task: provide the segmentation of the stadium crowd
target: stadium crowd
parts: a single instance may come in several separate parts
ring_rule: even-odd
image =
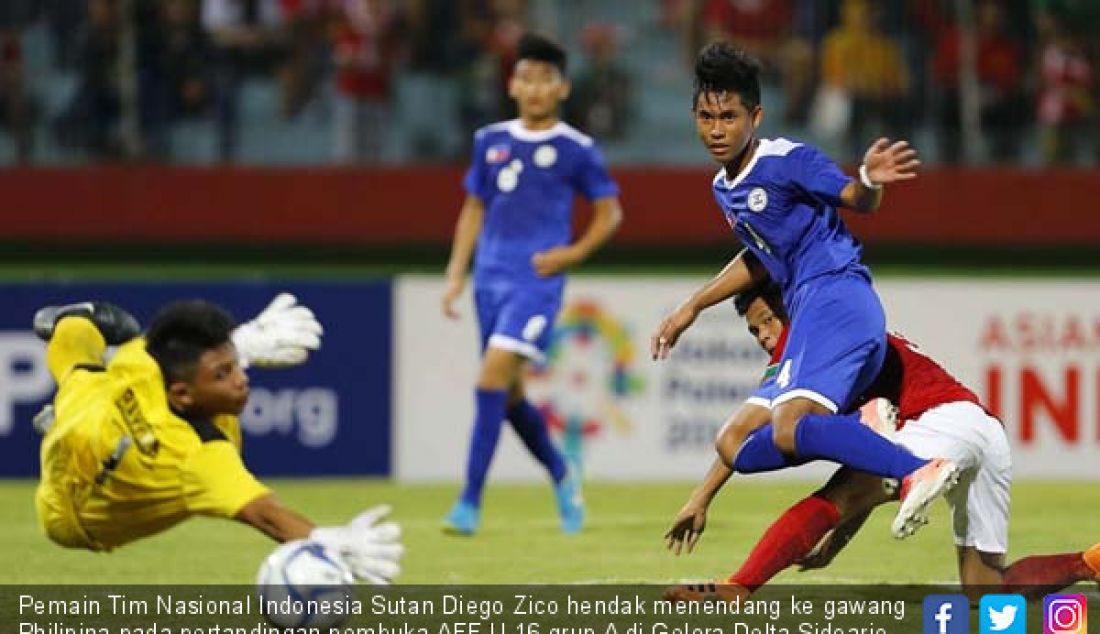
[[[1100,7],[1086,0],[737,0],[645,0],[622,10],[625,0],[6,0],[0,8],[0,139],[15,163],[118,160],[191,161],[179,141],[201,127],[212,149],[200,162],[264,162],[263,152],[241,152],[256,119],[249,86],[265,88],[267,115],[260,134],[279,135],[278,123],[306,119],[323,121],[323,150],[289,157],[292,162],[393,162],[464,159],[473,129],[511,114],[504,86],[519,36],[529,28],[559,36],[581,61],[569,70],[575,84],[565,118],[620,152],[610,151],[612,160],[639,162],[660,158],[629,141],[665,131],[654,119],[687,120],[686,107],[676,108],[692,55],[706,42],[724,38],[756,54],[764,64],[773,120],[853,156],[872,134],[925,138],[932,161],[1095,165],[1100,159],[1100,83],[1095,77],[1100,58]],[[422,125],[409,121],[419,111]]]

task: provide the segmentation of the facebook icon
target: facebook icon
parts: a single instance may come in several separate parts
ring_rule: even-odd
[[[969,600],[963,595],[930,595],[924,598],[923,607],[923,634],[969,634]]]

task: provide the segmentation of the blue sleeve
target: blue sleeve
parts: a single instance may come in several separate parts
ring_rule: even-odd
[[[592,201],[618,195],[619,188],[608,172],[602,154],[593,143],[591,146],[581,148],[581,156],[578,168],[574,180],[575,187],[587,200]]]
[[[479,131],[475,134],[470,165],[465,175],[463,183],[466,192],[475,196],[484,201],[487,197],[486,186],[486,177],[488,172],[485,160],[486,153],[485,146],[487,135]]]
[[[854,179],[844,174],[830,158],[812,146],[803,145],[789,154],[796,164],[790,172],[793,185],[803,193],[835,207],[841,205],[840,195],[845,186]]]

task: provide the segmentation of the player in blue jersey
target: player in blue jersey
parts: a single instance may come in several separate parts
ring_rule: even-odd
[[[827,459],[901,482],[902,504],[893,526],[895,537],[908,536],[925,521],[928,504],[958,481],[958,466],[949,460],[922,460],[861,424],[858,413],[842,416],[857,396],[866,390],[881,368],[886,348],[884,314],[867,269],[861,262],[861,248],[838,215],[838,206],[866,213],[879,208],[883,185],[915,178],[920,161],[906,141],[876,140],[866,152],[858,180],[846,176],[832,161],[812,146],[784,139],[756,138],[764,113],[760,100],[759,65],[753,58],[723,42],[706,46],[696,60],[693,111],[698,133],[713,158],[723,166],[713,181],[713,193],[731,227],[746,247],[716,277],[681,304],[660,325],[650,341],[654,358],[664,358],[702,310],[748,289],[768,275],[780,286],[791,318],[789,338],[777,370],[745,407],[770,409],[771,423],[754,432],[738,451],[731,466],[743,473],[774,470],[816,459]],[[739,417],[765,414],[741,411]]]
[[[562,298],[566,269],[583,261],[613,234],[622,218],[617,189],[593,140],[559,120],[559,106],[569,95],[570,85],[565,76],[566,54],[556,43],[529,33],[522,38],[508,91],[518,106],[519,118],[486,126],[475,133],[472,162],[464,181],[467,194],[457,225],[441,304],[445,316],[458,318],[454,305],[464,288],[470,259],[474,255],[473,288],[481,336],[482,362],[476,388],[476,412],[467,462],[465,490],[444,520],[445,531],[473,535],[479,525],[482,490],[505,417],[537,460],[545,466],[553,481],[564,532],[579,532],[585,514],[578,483],[551,439],[543,416],[525,397],[523,377],[527,362],[542,360]],[[594,214],[585,232],[571,244],[573,200],[579,194],[591,202]]]

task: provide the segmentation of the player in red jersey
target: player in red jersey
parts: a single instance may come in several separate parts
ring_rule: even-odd
[[[1027,557],[1005,566],[1011,465],[1008,441],[1001,423],[983,409],[977,396],[904,338],[890,333],[886,359],[879,376],[863,398],[862,420],[918,455],[941,455],[957,461],[966,468],[960,485],[945,497],[952,509],[961,583],[978,594],[999,587],[1034,598],[1079,581],[1100,580],[1100,543],[1083,552]],[[896,483],[843,466],[819,491],[791,506],[764,534],[742,566],[724,582],[672,587],[666,595],[677,600],[733,599],[746,597],[784,569],[798,562],[803,570],[825,567],[856,533],[875,506],[897,499]],[[675,554],[693,549],[704,529],[709,503],[731,474],[736,453],[750,433],[766,421],[734,416],[719,434],[717,447],[720,457],[679,514],[665,537]],[[772,355],[771,365],[782,355],[787,319],[779,290],[769,284],[740,295],[734,303],[761,347]]]

